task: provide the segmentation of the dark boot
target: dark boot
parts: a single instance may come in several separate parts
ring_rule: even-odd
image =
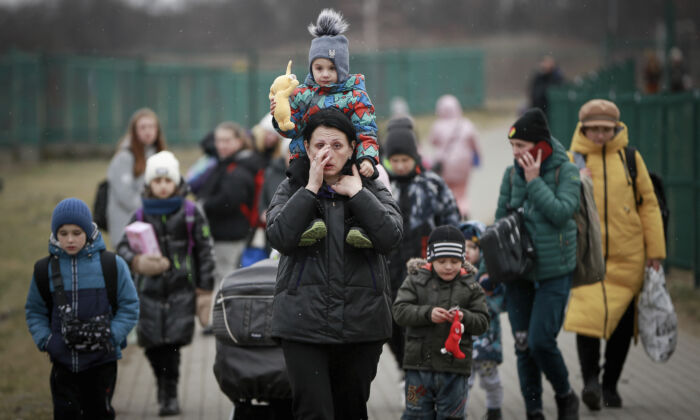
[[[537,411],[533,412],[527,413],[527,420],[545,420],[545,417],[542,411]]]
[[[502,415],[500,407],[495,409],[488,409],[485,416],[484,417],[485,420],[502,420]]]
[[[562,397],[555,396],[557,406],[558,418],[560,420],[578,420],[579,418],[578,414],[579,408],[579,399],[573,391],[572,389],[568,394]]]
[[[166,396],[164,405],[162,405],[159,411],[159,416],[171,416],[180,414],[179,404],[177,397],[177,380],[170,379],[166,379],[165,384]]]
[[[601,409],[601,386],[599,382],[597,377],[590,377],[585,380],[581,398],[585,404],[589,409],[593,411],[597,411]]]
[[[160,410],[164,405],[167,398],[167,393],[165,385],[165,379],[162,374],[156,377],[157,383],[157,400]]]
[[[609,408],[622,408],[622,400],[616,389],[603,387],[602,391],[603,401],[605,406]]]

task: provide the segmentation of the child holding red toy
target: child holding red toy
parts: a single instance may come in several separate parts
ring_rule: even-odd
[[[399,290],[393,306],[393,314],[397,324],[406,328],[406,339],[403,363],[406,375],[405,390],[406,405],[403,419],[431,417],[437,413],[437,418],[464,418],[469,376],[471,372],[472,335],[479,335],[487,331],[489,324],[488,311],[484,292],[475,280],[476,269],[465,260],[465,243],[463,234],[456,227],[444,225],[434,229],[428,238],[427,259],[412,259],[407,263],[408,275]],[[450,350],[456,339],[452,333],[453,326],[457,325],[454,318],[458,316],[463,326],[459,349]]]

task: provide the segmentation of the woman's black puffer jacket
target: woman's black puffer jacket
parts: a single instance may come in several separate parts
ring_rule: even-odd
[[[137,274],[133,276],[139,296],[140,310],[137,330],[139,345],[148,348],[168,344],[186,345],[191,342],[194,330],[196,303],[195,288],[212,290],[214,283],[214,262],[212,248],[212,240],[207,220],[199,206],[195,208],[192,235],[194,246],[191,255],[187,255],[188,247],[188,240],[185,205],[183,200],[183,205],[174,213],[167,215],[159,215],[143,214],[143,221],[151,224],[154,228],[162,254],[170,260],[171,268],[159,276],[148,276]],[[135,253],[130,247],[125,234],[117,247],[117,252],[131,265]],[[138,220],[135,213],[129,223]]]
[[[402,230],[402,218],[397,205],[390,193],[379,181],[363,180],[363,189],[351,198],[333,193],[325,184],[317,195],[304,188],[305,183],[287,178],[280,184],[268,209],[267,234],[271,246],[282,253],[277,276],[273,309],[273,336],[287,340],[314,343],[346,343],[384,340],[391,336],[391,303],[386,255],[401,242]],[[312,246],[304,247],[297,246],[302,233],[313,219],[320,217],[325,221],[328,231],[326,237]],[[375,246],[370,249],[357,249],[344,242],[350,226],[363,227]]]

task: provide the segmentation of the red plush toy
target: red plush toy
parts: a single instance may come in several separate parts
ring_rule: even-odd
[[[460,350],[459,344],[464,330],[464,325],[460,322],[460,318],[458,312],[456,312],[450,328],[450,333],[447,338],[445,342],[445,347],[441,349],[441,353],[444,354],[451,353],[455,358],[459,359],[463,359],[467,356]]]

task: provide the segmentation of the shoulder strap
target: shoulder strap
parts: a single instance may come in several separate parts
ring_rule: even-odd
[[[187,255],[191,255],[195,244],[193,234],[196,207],[194,203],[186,199],[185,199],[184,203],[185,209],[185,216],[186,226],[188,238],[188,242]]]
[[[636,161],[636,148],[627,145],[624,149],[625,160],[629,174],[631,178],[633,190],[634,195],[637,206],[642,205],[642,197],[638,197],[636,180],[638,175]]]
[[[144,219],[144,212],[143,207],[138,208],[135,213],[136,217],[136,220],[142,222]]]
[[[118,274],[117,269],[116,254],[108,251],[102,251],[100,255],[100,259],[108,300],[111,306],[113,315],[116,314],[118,308],[117,289],[117,284]]]
[[[510,176],[510,182],[511,194],[512,192],[512,191],[514,180],[515,167],[513,166],[511,167]]]
[[[59,307],[69,305],[65,293],[62,277],[60,271],[60,266],[58,257],[53,256],[50,258],[51,272],[50,278],[54,288],[54,294],[56,298],[56,302]]]
[[[579,169],[582,169],[586,167],[587,155],[582,154],[578,152],[572,152],[573,158],[574,158],[574,162]]]
[[[51,318],[53,303],[52,295],[50,291],[49,282],[49,275],[48,271],[50,255],[37,261],[34,266],[34,278],[39,292],[49,311],[49,319]]]

